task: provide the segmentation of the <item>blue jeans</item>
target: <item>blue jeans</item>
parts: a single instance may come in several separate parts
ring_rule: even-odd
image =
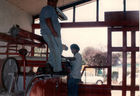
[[[61,64],[61,56],[63,49],[62,48],[61,37],[55,37],[51,34],[49,35],[43,35],[43,38],[48,45],[50,51],[49,58],[47,62],[48,63],[53,67],[53,71],[56,72],[62,71]]]
[[[68,96],[78,96],[78,90],[79,86],[78,85],[80,81],[80,79],[75,79],[71,77],[68,81]]]

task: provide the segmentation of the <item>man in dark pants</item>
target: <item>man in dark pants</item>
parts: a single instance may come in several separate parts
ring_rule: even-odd
[[[78,86],[81,79],[81,75],[82,61],[82,57],[80,53],[79,52],[80,49],[78,45],[76,44],[72,44],[70,47],[72,52],[74,56],[75,57],[65,57],[65,58],[70,60],[72,62],[70,62],[72,66],[72,69],[70,75],[70,79],[68,81],[68,96],[78,96]]]

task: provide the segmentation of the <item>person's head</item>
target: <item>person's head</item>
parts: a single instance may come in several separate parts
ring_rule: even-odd
[[[48,5],[49,5],[55,8],[57,4],[58,0],[48,0]]]
[[[75,53],[79,52],[80,49],[78,45],[76,44],[72,44],[70,47],[73,54],[77,54]]]

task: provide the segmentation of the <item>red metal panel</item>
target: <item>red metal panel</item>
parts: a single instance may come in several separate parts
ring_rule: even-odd
[[[79,91],[78,89],[79,96],[111,96],[111,89],[110,85],[89,85],[83,84],[79,84]]]
[[[20,32],[18,34],[19,36],[33,40],[37,40],[42,43],[46,43],[43,38],[43,37],[30,32],[20,29]]]
[[[68,23],[61,23],[61,27],[64,28],[77,28],[80,27],[78,28],[83,27],[105,27],[118,26],[139,26],[139,21],[110,21],[106,22],[82,22]]]
[[[129,21],[139,21],[139,11],[125,11],[127,12],[121,11],[117,11],[115,12],[105,12],[105,21],[124,21],[122,20]]]
[[[42,80],[38,81],[34,84],[32,88],[29,96],[67,96],[67,80],[66,76],[62,76],[64,77],[58,77],[45,80]]]
[[[2,33],[0,33],[0,40],[11,43],[16,43],[14,44],[18,43],[16,44],[26,45],[38,47],[40,47],[44,48],[45,46],[42,44],[31,41],[30,41],[20,38],[16,37],[18,38],[15,38],[9,35]]]
[[[122,90],[122,86],[111,86],[111,90]],[[136,86],[132,88],[134,89],[132,90],[139,91],[139,86]],[[127,86],[126,89],[127,90],[131,90],[131,86]]]

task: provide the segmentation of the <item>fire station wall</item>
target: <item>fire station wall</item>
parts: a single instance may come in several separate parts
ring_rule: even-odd
[[[31,32],[32,30],[31,26],[32,22],[32,16],[18,8],[13,5],[9,3],[4,0],[0,0],[0,32],[6,32],[8,31],[10,27],[12,27],[13,24],[17,24],[23,29]]]
[[[11,4],[5,0],[0,0],[0,32],[2,32],[7,33],[12,26],[16,24],[18,24],[20,27],[21,28],[30,32],[32,32],[32,16],[20,9]],[[6,48],[0,48],[0,52],[5,52],[6,50]],[[1,42],[0,40],[0,45],[6,45],[6,44],[5,42]],[[0,58],[4,58],[4,57],[0,55]],[[30,50],[29,47],[28,50]]]

